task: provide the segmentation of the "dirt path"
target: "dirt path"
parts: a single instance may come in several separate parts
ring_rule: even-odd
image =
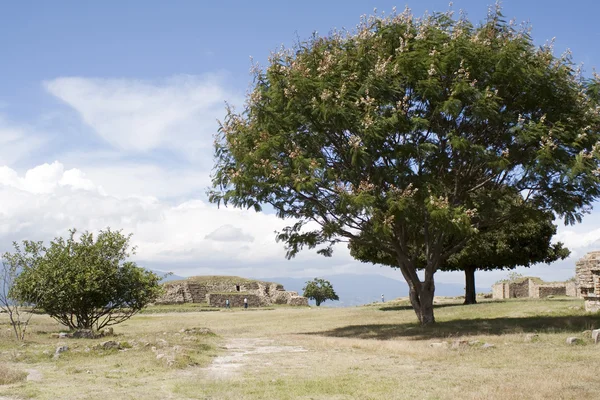
[[[251,365],[269,364],[262,356],[270,354],[281,353],[291,353],[306,352],[307,350],[298,346],[286,346],[274,345],[274,340],[255,338],[240,338],[228,340],[224,347],[227,349],[227,353],[221,356],[215,358],[210,366],[206,368],[207,376],[214,379],[225,379],[234,377],[240,375],[244,367]]]

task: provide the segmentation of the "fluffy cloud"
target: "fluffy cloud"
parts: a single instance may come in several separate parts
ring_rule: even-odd
[[[245,210],[216,207],[198,199],[191,199],[173,205],[151,197],[120,197],[109,195],[78,169],[67,169],[59,162],[37,166],[20,175],[8,166],[0,167],[0,251],[9,250],[11,241],[26,239],[47,241],[58,235],[65,236],[70,228],[95,231],[108,227],[134,234],[133,243],[137,248],[136,259],[142,263],[158,265],[181,274],[216,273],[232,273],[241,269],[255,276],[258,271],[272,274],[287,274],[287,267],[298,272],[309,266],[314,270],[329,271],[332,266],[339,266],[351,260],[343,254],[333,262],[313,253],[306,253],[293,262],[285,261],[283,245],[274,241],[274,232],[287,224],[274,215]],[[257,267],[254,272],[250,273],[248,268]]]
[[[202,158],[212,146],[212,135],[217,129],[216,119],[223,116],[225,100],[234,103],[241,101],[238,96],[224,88],[222,77],[217,75],[195,76],[183,75],[172,77],[160,83],[122,79],[95,79],[75,77],[64,77],[45,82],[47,91],[61,100],[78,112],[84,122],[106,141],[115,147],[124,151],[145,152],[155,149],[170,149],[182,152],[190,158]]]

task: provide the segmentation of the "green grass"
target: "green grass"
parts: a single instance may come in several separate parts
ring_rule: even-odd
[[[0,386],[0,396],[40,399],[68,398],[73,400],[106,397],[129,399],[445,399],[595,399],[600,391],[600,378],[594,365],[600,365],[600,346],[592,343],[590,329],[600,328],[600,315],[584,313],[582,300],[566,298],[535,300],[484,301],[477,305],[463,306],[458,299],[436,298],[436,325],[424,328],[417,325],[415,315],[405,300],[352,308],[309,308],[279,307],[248,312],[240,309],[217,312],[195,312],[185,304],[186,313],[163,311],[138,315],[116,327],[114,338],[59,340],[51,336],[62,328],[48,317],[35,316],[25,346],[11,339],[4,317],[0,316],[0,370],[23,371],[34,368],[44,376],[41,381],[16,380]],[[94,346],[106,340],[129,343],[124,350],[95,350]],[[215,363],[240,364],[229,372],[208,368],[218,356],[231,357]],[[57,359],[52,358],[55,348],[64,343],[71,348]],[[572,346],[565,344],[568,336],[580,337],[581,345]],[[538,334],[535,340],[527,340],[530,333]],[[429,346],[443,341],[448,345]],[[195,329],[207,326],[211,331]],[[457,340],[463,345],[452,347]],[[486,349],[483,343],[494,344]]]

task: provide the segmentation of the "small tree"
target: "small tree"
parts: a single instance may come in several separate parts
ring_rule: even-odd
[[[129,249],[131,235],[124,236],[120,231],[111,231],[109,227],[94,238],[92,233],[86,232],[76,241],[76,230],[71,230],[68,238],[57,237],[45,248],[43,257],[33,267],[24,269],[15,281],[12,293],[19,300],[36,304],[53,318],[72,329],[99,329],[125,321],[157,298],[161,290],[159,285],[160,277],[153,273],[137,266],[134,262],[126,260],[135,249]]]
[[[21,341],[24,340],[29,322],[33,315],[37,305],[20,300],[14,296],[14,284],[20,272],[28,269],[35,268],[40,259],[43,247],[41,242],[27,242],[23,244],[23,251],[17,242],[13,243],[15,250],[12,254],[8,252],[3,254],[1,263],[2,267],[0,271],[1,286],[0,289],[0,309],[7,313],[16,338]]]
[[[530,215],[521,215],[514,221],[509,221],[498,230],[476,235],[471,239],[462,251],[452,256],[448,260],[440,269],[444,271],[465,271],[465,304],[476,304],[475,271],[485,271],[505,269],[514,269],[519,266],[527,267],[539,263],[549,263],[568,257],[571,252],[560,242],[552,244],[551,240],[556,231],[556,226],[552,222],[554,216],[550,213],[542,213],[538,212]]]
[[[556,227],[553,223],[554,217],[552,213],[544,212],[531,209],[526,209],[517,215],[512,215],[510,219],[498,229],[473,235],[461,251],[452,255],[439,268],[443,271],[465,271],[465,304],[476,304],[475,271],[480,270],[514,269],[518,266],[528,267],[534,264],[543,262],[548,263],[568,257],[570,253],[560,242],[555,244],[551,243],[551,239],[556,232]],[[362,246],[360,241],[355,241],[350,244],[351,255],[360,261],[397,267],[397,260],[390,255],[391,251],[381,251],[380,247],[368,247]],[[425,256],[421,255],[419,262],[421,268],[425,268]]]
[[[307,281],[303,290],[303,295],[308,298],[315,300],[317,306],[320,306],[320,304],[327,300],[334,300],[338,301],[339,299],[332,286],[330,282],[326,280],[318,278],[313,278],[315,279],[311,281]]]

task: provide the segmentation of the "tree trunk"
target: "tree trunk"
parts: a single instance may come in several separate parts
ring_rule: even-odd
[[[427,283],[420,283],[420,288],[418,288],[409,283],[410,290],[409,293],[411,304],[421,325],[427,325],[435,323],[434,313],[433,309],[434,285],[432,281]]]
[[[475,275],[476,267],[465,267],[465,298],[464,305],[472,304],[477,304],[476,297],[475,279]]]

